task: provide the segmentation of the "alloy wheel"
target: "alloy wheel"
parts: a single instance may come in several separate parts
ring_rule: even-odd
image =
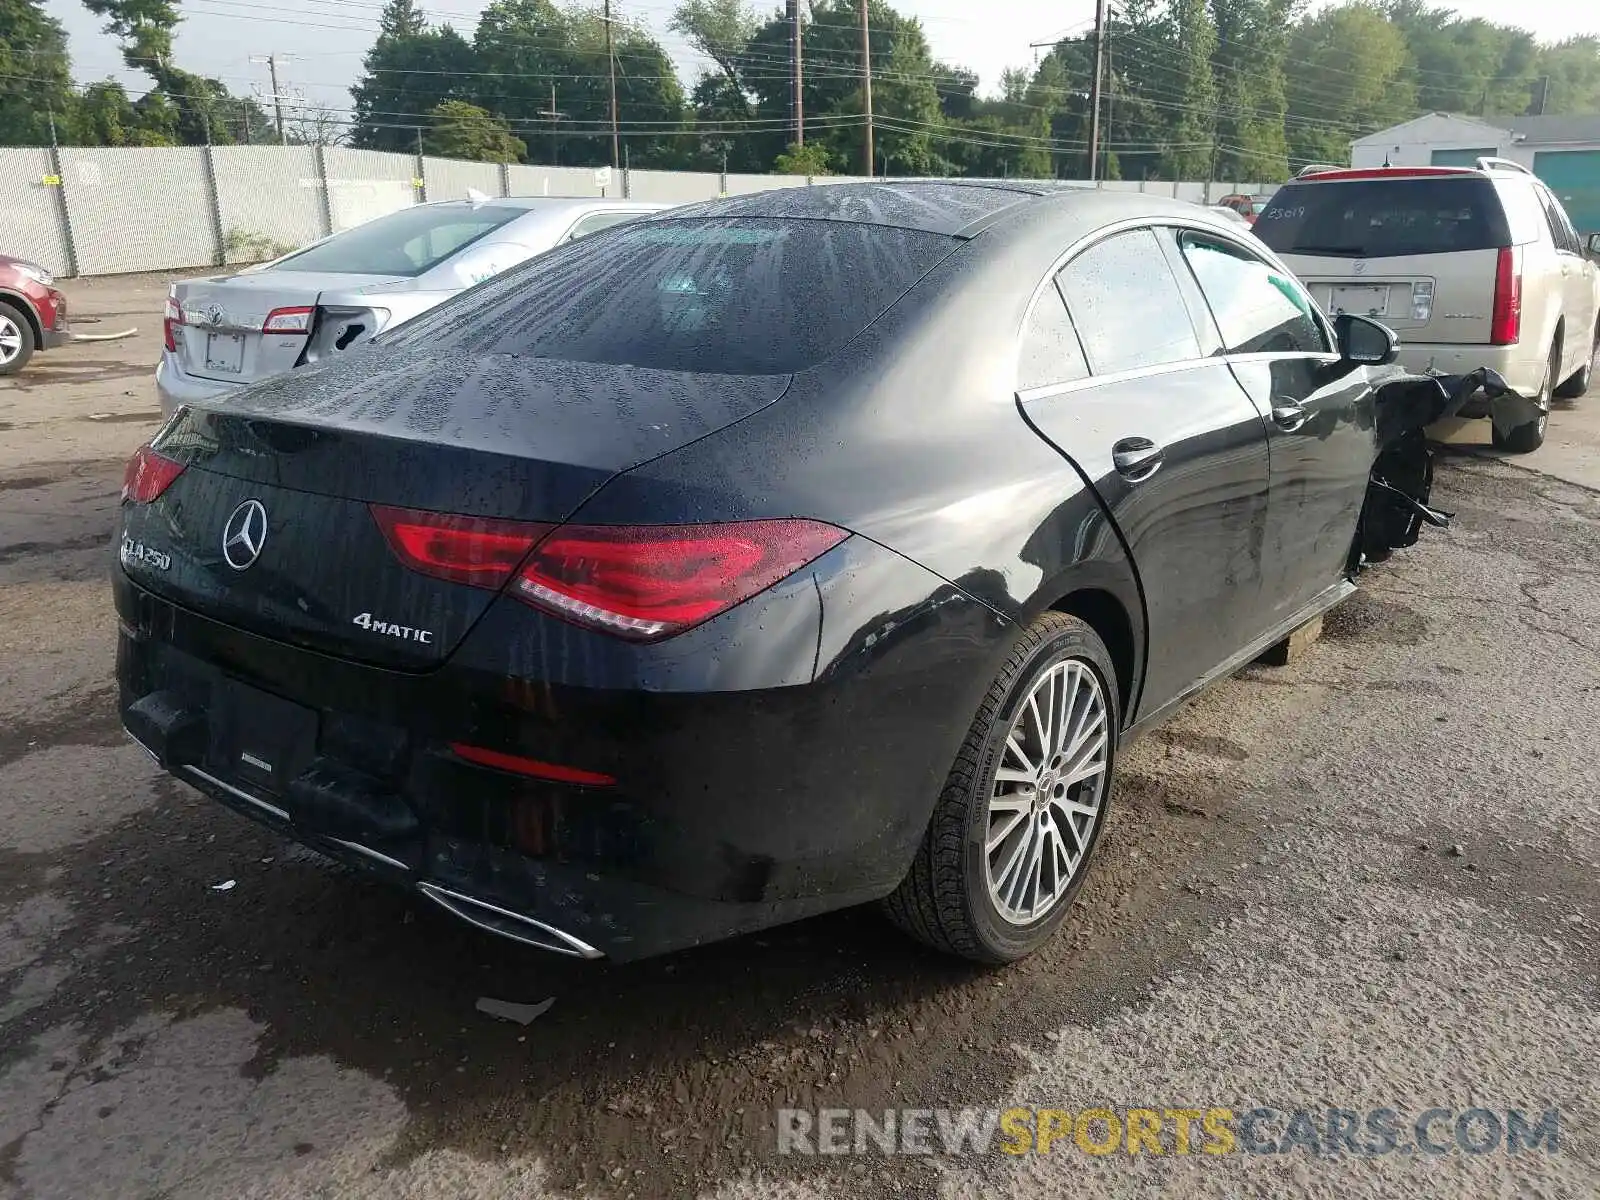
[[[1110,751],[1109,712],[1104,685],[1090,664],[1071,657],[1055,664],[1032,685],[1002,743],[990,795],[984,850],[985,876],[991,900],[1002,919],[1013,925],[1030,925],[1049,913],[1065,895],[1083,860],[1104,807]]]
[[[22,331],[13,319],[7,316],[0,315],[0,365],[8,364],[20,355],[23,344]]]

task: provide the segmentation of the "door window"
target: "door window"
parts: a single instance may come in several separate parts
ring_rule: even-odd
[[[1322,354],[1330,351],[1325,331],[1307,294],[1291,277],[1242,248],[1228,243],[1186,233],[1180,239],[1181,253],[1194,275],[1219,326],[1227,354],[1288,353]]]
[[[1058,280],[1093,373],[1101,375],[1202,358],[1194,328],[1177,283],[1153,231],[1142,229],[1109,237],[1079,254],[1061,273]]]
[[[1018,375],[1018,390],[1022,391],[1070,382],[1087,376],[1088,370],[1077,334],[1056,284],[1052,281],[1040,295],[1023,332]]]

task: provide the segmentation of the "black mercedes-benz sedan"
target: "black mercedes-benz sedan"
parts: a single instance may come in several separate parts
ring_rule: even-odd
[[[910,933],[946,951],[999,963],[1035,950],[1062,920],[1103,830],[1119,743],[1347,595],[1374,444],[1374,368],[1394,358],[1383,327],[1342,317],[1336,330],[1269,250],[1200,207],[1134,193],[934,182],[800,187],[678,209],[568,245],[456,297],[350,355],[175,414],[126,470],[115,573],[121,703],[126,728],[171,774],[307,845],[411,888],[471,923],[562,954],[629,960],[873,900]]]

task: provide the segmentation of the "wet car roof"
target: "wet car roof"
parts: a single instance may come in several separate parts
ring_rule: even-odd
[[[889,226],[952,235],[977,221],[1041,195],[1051,194],[1065,189],[1048,181],[973,183],[934,181],[831,183],[779,188],[748,195],[710,201],[674,209],[664,218],[753,217],[833,220]]]

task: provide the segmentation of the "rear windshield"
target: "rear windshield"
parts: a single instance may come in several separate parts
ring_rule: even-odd
[[[944,234],[831,220],[770,218],[645,220],[558,248],[457,297],[390,335],[397,345],[422,339],[442,350],[473,354],[507,354],[691,372],[756,375],[794,373],[827,359],[878,317],[958,244]]]
[[[377,274],[412,277],[422,274],[485,235],[527,213],[526,209],[510,206],[453,204],[446,206],[416,206],[371,220],[286,258],[272,267],[278,271]]]
[[[1290,183],[1279,190],[1259,215],[1253,228],[1256,236],[1277,253],[1369,258],[1486,249],[1510,244],[1505,217],[1492,183],[1486,178],[1463,176]]]

